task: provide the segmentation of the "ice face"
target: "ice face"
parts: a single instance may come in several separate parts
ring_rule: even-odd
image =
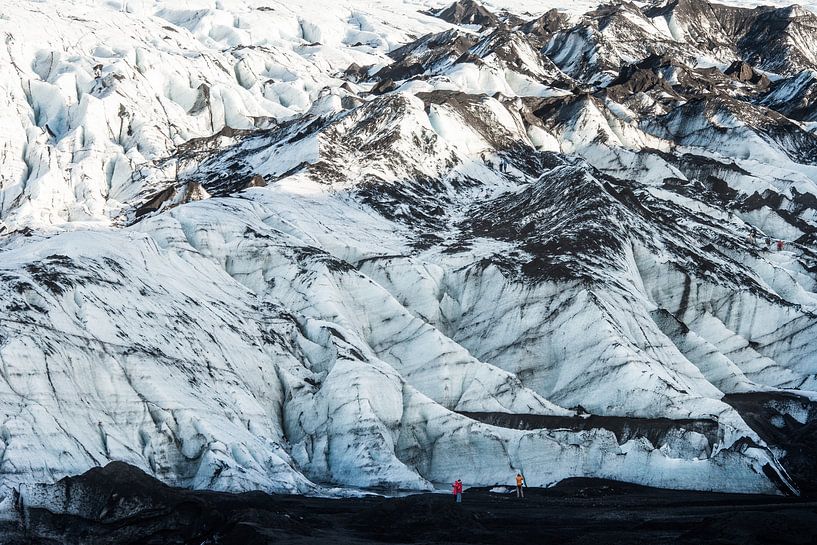
[[[425,489],[459,476],[469,485],[506,484],[521,467],[531,485],[546,485],[569,476],[599,476],[665,487],[774,493],[794,486],[777,455],[729,402],[729,396],[790,392],[813,401],[817,387],[814,251],[817,137],[810,128],[814,65],[810,12],[713,8],[702,2],[601,7],[578,1],[572,14],[544,13],[553,2],[494,3],[509,10],[401,2],[272,3],[259,7],[238,0],[185,6],[133,1],[99,7],[67,0],[36,5],[14,0],[0,10],[0,26],[9,27],[0,119],[4,132],[0,204],[0,473],[3,488],[53,480],[114,460],[127,461],[172,484],[200,488],[325,494],[332,486]],[[746,17],[765,17],[793,38],[736,35]],[[802,425],[814,415],[805,400],[781,411]],[[538,427],[502,425],[497,414],[546,423]],[[709,8],[724,25],[716,36],[699,15]],[[735,74],[728,68],[737,59],[753,60]],[[751,48],[768,39],[767,57]],[[778,252],[764,239],[786,242]]]

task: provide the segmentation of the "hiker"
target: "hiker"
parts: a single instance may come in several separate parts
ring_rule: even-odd
[[[524,498],[523,486],[524,482],[524,477],[518,472],[516,476],[516,480],[517,498]]]
[[[778,239],[776,243],[777,252],[778,251],[782,251],[784,248],[784,243],[783,241]]]
[[[756,229],[753,227],[751,227],[747,238],[751,246],[755,246],[756,244],[758,234]]]
[[[462,499],[463,485],[461,480],[457,479],[452,485],[452,492],[456,497],[456,503],[461,503]]]
[[[765,245],[768,251],[769,248],[770,249],[772,240],[771,242],[770,236],[769,238],[768,235],[765,239]]]

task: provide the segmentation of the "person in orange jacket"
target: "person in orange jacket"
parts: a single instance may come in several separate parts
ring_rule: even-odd
[[[452,485],[452,492],[456,497],[456,503],[461,503],[462,499],[463,485],[461,480],[457,479]]]
[[[524,498],[523,486],[524,482],[524,477],[518,472],[516,476],[516,478],[517,498]]]

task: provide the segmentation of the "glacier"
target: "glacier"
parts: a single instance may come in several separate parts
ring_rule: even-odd
[[[357,488],[428,490],[459,476],[468,485],[501,485],[521,469],[532,486],[546,486],[572,476],[603,477],[667,488],[783,494],[815,490],[817,478],[791,437],[817,420],[817,167],[817,14],[803,7],[751,7],[687,0],[604,4],[584,0],[561,12],[557,2],[343,2],[222,1],[9,2],[0,7],[2,77],[0,217],[0,508],[58,501],[40,486],[112,461],[125,461],[170,484],[199,489],[341,495]]]

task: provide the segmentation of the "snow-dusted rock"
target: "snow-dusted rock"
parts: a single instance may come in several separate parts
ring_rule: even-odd
[[[468,1],[454,4],[344,1],[335,3],[223,1],[181,8],[172,2],[85,3],[68,0],[37,4],[14,0],[1,8],[7,48],[0,52],[3,142],[0,187],[0,478],[3,488],[54,480],[112,460],[124,460],[172,484],[201,488],[321,493],[334,486],[424,489],[459,476],[468,484],[501,484],[522,467],[530,484],[546,485],[568,476],[597,476],[667,487],[773,493],[794,491],[807,472],[787,473],[785,434],[769,435],[751,401],[790,395],[776,411],[806,425],[817,411],[817,352],[811,342],[817,332],[817,177],[811,13],[804,10],[715,6],[699,1],[601,6],[586,14],[546,12],[550,5],[518,0],[497,11]]]

